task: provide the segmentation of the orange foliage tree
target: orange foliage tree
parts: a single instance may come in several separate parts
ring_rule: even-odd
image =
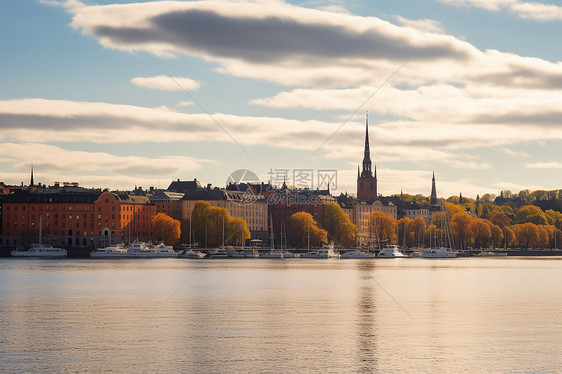
[[[318,246],[328,243],[327,236],[327,231],[319,228],[316,222],[311,214],[306,212],[298,212],[291,215],[288,226],[290,235],[289,238],[290,242],[297,247],[304,248],[308,246],[309,238],[311,246]]]
[[[170,217],[164,213],[159,213],[153,218],[152,223],[152,227],[153,237],[158,241],[163,241],[167,245],[172,245],[176,243],[179,239],[181,234],[181,222]]]

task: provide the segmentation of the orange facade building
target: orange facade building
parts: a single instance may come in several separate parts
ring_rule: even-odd
[[[2,212],[2,244],[9,247],[24,246],[39,241],[40,229],[42,242],[65,247],[101,247],[116,243],[127,242],[134,239],[150,240],[152,235],[152,219],[155,214],[155,206],[148,203],[147,197],[113,193],[108,191],[102,193],[85,190],[82,192],[56,191],[23,192],[7,196],[3,201]]]

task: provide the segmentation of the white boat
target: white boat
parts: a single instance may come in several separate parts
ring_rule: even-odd
[[[425,258],[456,258],[458,252],[456,251],[448,250],[447,248],[443,247],[436,247],[438,248],[433,248],[427,249],[422,252],[422,257]]]
[[[307,253],[301,254],[300,253],[300,258],[312,258],[321,259],[334,258],[338,258],[340,257],[339,253],[336,252],[333,244],[329,244],[329,245],[324,244],[321,249],[320,249],[316,251],[308,251]]]
[[[49,244],[42,244],[42,216],[40,216],[39,229],[39,243],[31,244],[30,248],[26,250],[21,247],[11,251],[11,257],[31,257],[54,258],[67,257],[67,251],[62,248],[56,248]]]
[[[67,257],[67,250],[60,248],[56,248],[51,245],[47,244],[31,244],[30,248],[26,250],[23,248],[19,248],[11,251],[11,257],[41,257],[45,258],[56,257]]]
[[[252,258],[259,257],[259,255],[253,251],[236,251],[231,253],[230,257],[235,258]]]
[[[128,247],[127,252],[127,257],[136,258],[176,258],[177,254],[171,246],[167,246],[162,243],[155,246],[150,246],[145,243],[139,242],[135,242]]]
[[[205,254],[199,251],[196,251],[192,249],[188,250],[187,249],[184,253],[180,254],[177,255],[178,258],[185,258],[200,259],[205,257]]]
[[[300,256],[298,255],[288,251],[269,251],[271,252],[261,253],[259,254],[259,258],[277,258],[281,259],[290,258],[296,258]]]
[[[217,251],[209,252],[209,253],[207,257],[209,259],[219,259],[228,258],[228,252],[225,250],[215,250]]]
[[[398,245],[391,245],[385,248],[384,248],[378,253],[377,257],[380,258],[401,258],[406,257],[399,249]]]
[[[99,258],[114,258],[119,257],[123,258],[127,257],[127,249],[123,245],[119,244],[120,245],[116,245],[98,249],[90,253],[90,257]]]
[[[352,250],[352,251],[341,253],[340,256],[341,259],[349,259],[368,258],[373,258],[375,257],[375,253],[367,252],[356,250]]]
[[[486,251],[485,251],[483,251],[476,255],[479,257],[503,257],[507,256],[507,253],[505,252]]]

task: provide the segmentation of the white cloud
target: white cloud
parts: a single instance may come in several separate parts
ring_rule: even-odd
[[[217,71],[236,76],[266,80],[289,86],[342,87],[357,85],[380,85],[405,59],[410,61],[393,81],[411,84],[425,84],[432,82],[485,83],[496,86],[532,88],[538,87],[547,88],[559,87],[562,80],[562,64],[490,50],[482,52],[467,42],[438,31],[435,21],[425,20],[413,21],[404,19],[410,26],[398,26],[375,17],[364,17],[299,7],[282,2],[232,2],[224,1],[186,2],[169,1],[165,2],[76,7],[69,10],[73,15],[72,26],[85,34],[97,38],[104,47],[129,51],[147,51],[167,56],[181,53],[199,57],[219,64]],[[495,1],[497,7],[504,3]]]
[[[136,77],[131,79],[131,83],[138,86],[155,90],[168,91],[184,91],[182,90],[192,91],[196,90],[200,88],[200,82],[188,78],[180,77],[172,77],[164,75],[158,75],[160,76],[148,77]]]
[[[518,15],[522,18],[540,21],[549,21],[562,20],[562,6],[551,4],[546,4],[535,2],[527,2],[519,0],[439,0],[442,2],[458,6],[479,8],[491,11],[499,11],[504,8]]]
[[[13,172],[2,172],[2,181],[8,184],[18,184],[22,181],[28,182],[30,163],[34,165],[35,181],[50,185],[55,181],[63,181],[78,182],[83,186],[106,187],[113,189],[132,189],[133,185],[158,186],[162,180],[166,188],[171,178],[192,175],[201,170],[204,166],[215,164],[215,161],[183,156],[169,156],[149,157],[132,155],[128,156],[117,155],[101,152],[73,151],[51,145],[35,143],[0,143],[0,157],[4,163],[9,163],[13,168]]]
[[[556,161],[550,161],[552,162],[547,162],[527,163],[526,162],[525,167],[529,169],[562,169],[562,162]]]
[[[396,18],[402,25],[416,29],[425,32],[441,33],[445,31],[444,30],[441,23],[435,20],[427,19],[423,19],[413,20],[405,18],[401,16],[396,16]]]
[[[181,107],[185,107],[192,106],[194,103],[191,101],[181,101],[175,105],[177,105],[177,106]]]

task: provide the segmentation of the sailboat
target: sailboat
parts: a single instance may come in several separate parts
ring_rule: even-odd
[[[42,244],[42,216],[40,216],[39,231],[39,243],[31,244],[30,248],[26,250],[21,247],[11,251],[11,257],[31,257],[54,258],[67,257],[67,251],[62,248],[56,248],[49,244]]]
[[[434,239],[434,246],[431,245],[431,235],[430,238],[430,248],[426,249],[422,252],[422,258],[457,258],[458,252],[452,249],[444,247],[448,244],[452,247],[454,247],[452,235],[450,228],[446,211],[442,219],[443,233],[444,237],[439,240],[436,236]]]

